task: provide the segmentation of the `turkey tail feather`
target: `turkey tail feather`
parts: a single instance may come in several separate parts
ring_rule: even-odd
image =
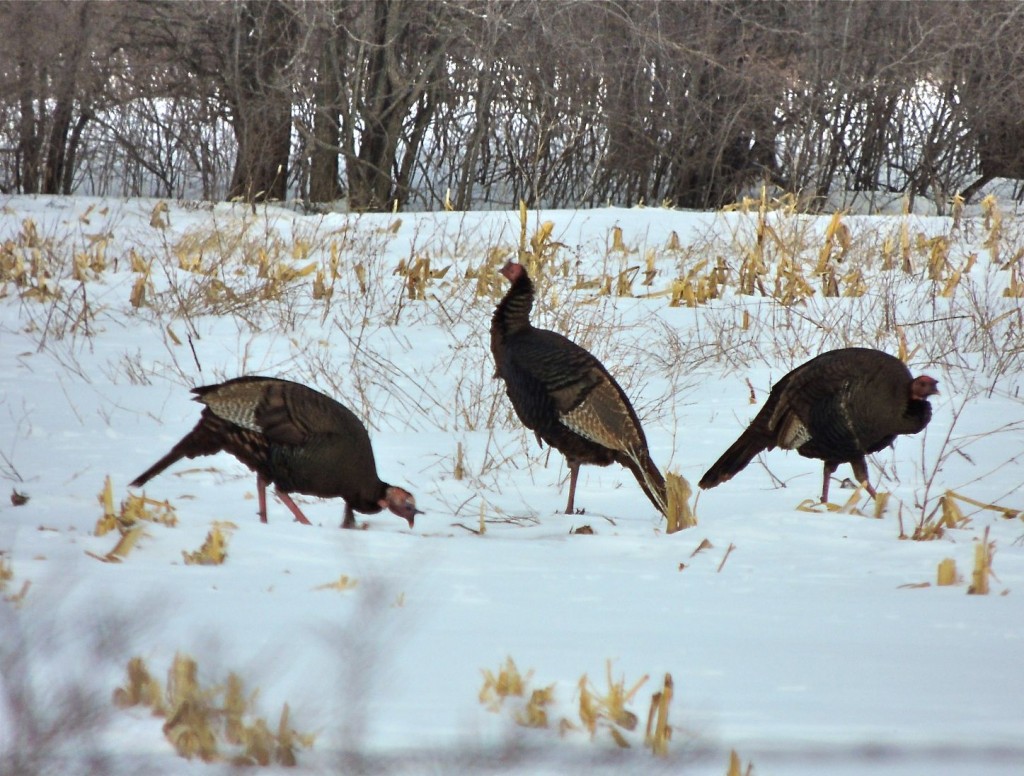
[[[140,487],[185,456],[185,452],[179,449],[181,445],[179,444],[129,484],[129,487]]]
[[[748,430],[741,435],[704,474],[699,483],[699,488],[708,489],[727,481],[741,471],[761,452],[770,446],[762,437]]]
[[[208,422],[205,418],[198,423],[196,427],[172,447],[170,451],[130,483],[129,487],[140,487],[182,458],[193,458],[218,453],[224,449],[221,440],[215,430],[207,426]]]
[[[643,454],[636,458],[631,453],[627,453],[620,462],[632,471],[638,483],[651,502],[662,515],[667,515],[667,489],[664,477],[649,455]]]

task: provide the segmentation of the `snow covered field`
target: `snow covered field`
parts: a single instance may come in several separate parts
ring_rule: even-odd
[[[776,450],[695,502],[698,526],[672,535],[625,468],[582,468],[575,516],[564,515],[568,468],[518,424],[493,370],[487,335],[491,312],[506,287],[496,270],[521,242],[519,213],[302,215],[287,209],[192,203],[16,197],[0,203],[0,568],[9,571],[0,605],[0,773],[208,773],[232,767],[181,759],[148,708],[111,703],[135,656],[163,686],[176,653],[195,658],[201,687],[215,688],[235,671],[256,696],[250,712],[275,731],[285,702],[292,729],[316,735],[312,748],[297,748],[298,771],[328,773],[726,773],[732,749],[759,774],[1014,774],[1024,769],[1024,521],[980,504],[1024,511],[1024,326],[1021,298],[1003,294],[1021,280],[1022,219],[1009,213],[964,212],[961,220],[907,216],[828,218],[616,208],[529,213],[527,239],[551,221],[534,323],[561,331],[592,350],[621,382],[643,421],[655,462],[693,482],[740,433],[781,374],[823,350],[854,344],[898,352],[903,335],[911,369],[940,380],[929,429],[870,459],[872,483],[892,496],[880,520],[863,494],[844,514],[816,506],[822,463]],[[286,376],[334,395],[367,422],[382,478],[411,489],[424,512],[412,530],[389,512],[360,518],[364,531],[340,531],[342,502],[295,497],[315,525],[299,526],[275,498],[265,525],[256,518],[255,477],[229,455],[181,462],[147,485],[145,496],[172,504],[178,524],[151,523],[125,556],[106,562],[119,534],[94,535],[109,475],[116,509],[129,495],[126,485],[192,427],[200,414],[188,388],[247,373]],[[635,729],[615,728],[631,748],[619,750],[605,718],[591,735],[580,715],[581,676],[595,696],[607,695],[610,676],[627,690],[648,676],[626,706],[640,719]],[[666,757],[644,748],[644,726],[667,673],[674,683]],[[496,676],[509,657],[530,682],[525,698],[481,699],[486,671]],[[989,596],[966,594],[984,531],[994,548]],[[219,520],[228,554],[222,565],[187,564]],[[550,687],[546,729],[516,725],[532,690]],[[929,542],[900,538],[938,527],[947,491],[964,519]],[[827,237],[833,250],[827,264],[845,296],[823,298],[817,269]],[[687,307],[720,262],[720,298]],[[816,293],[786,307],[760,291],[800,290],[802,280]],[[763,262],[752,296],[736,292],[754,257]],[[937,566],[955,560],[960,583],[937,587]],[[854,493],[835,481],[831,498],[842,506]]]

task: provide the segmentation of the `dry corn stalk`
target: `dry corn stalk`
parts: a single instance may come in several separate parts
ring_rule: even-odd
[[[983,244],[989,251],[991,262],[995,264],[1000,264],[1000,246],[1002,234],[1002,215],[994,195],[990,194],[981,201],[984,227],[988,234]]]
[[[353,270],[360,288],[360,294],[365,295],[368,289],[366,282],[367,278],[365,265],[361,262],[354,265]]]
[[[612,243],[611,250],[625,254],[633,252],[623,241],[623,232],[620,226],[616,226],[612,228]]]
[[[960,493],[952,491],[946,491],[950,496],[964,502],[981,508],[999,513],[1005,519],[1013,519],[1020,518],[1024,519],[1024,515],[1021,510],[1004,507],[996,504],[979,501],[966,496]]]
[[[667,501],[666,518],[668,523],[667,530],[670,534],[697,525],[697,520],[695,513],[690,506],[690,498],[693,492],[690,483],[681,475],[674,472],[668,472],[665,477],[666,483]]]
[[[342,573],[338,580],[332,582],[319,585],[312,588],[315,590],[332,590],[345,591],[353,589],[358,585],[358,581]]]
[[[640,285],[647,287],[652,285],[657,274],[656,263],[656,255],[654,249],[649,249],[645,258],[645,263],[644,278]]]
[[[901,268],[905,274],[911,274],[913,271],[913,266],[911,260],[911,242],[908,222],[904,218],[901,224],[899,240],[900,244]]]
[[[457,481],[462,481],[465,477],[465,471],[464,452],[462,442],[457,443],[456,457],[453,472],[453,478]]]
[[[990,528],[986,527],[981,541],[976,543],[974,549],[975,562],[972,574],[972,582],[967,591],[969,595],[987,595],[989,591],[989,578],[992,573],[991,567],[994,550],[994,543],[990,543],[988,539]]]
[[[169,219],[169,208],[166,201],[161,200],[154,206],[150,216],[150,226],[156,229],[165,229],[170,226]]]
[[[548,728],[549,722],[546,708],[553,700],[554,684],[547,687],[533,690],[529,700],[524,709],[516,712],[515,717],[516,723],[524,727],[543,728]]]
[[[141,705],[150,707],[154,715],[167,717],[162,729],[180,756],[188,758],[198,757],[207,762],[228,759],[235,765],[268,765],[274,762],[288,766],[296,765],[295,749],[299,746],[312,747],[316,736],[298,733],[289,726],[290,708],[284,704],[276,736],[261,718],[249,724],[245,718],[257,693],[247,696],[242,681],[237,674],[231,673],[223,687],[201,688],[198,678],[198,667],[194,659],[180,653],[175,656],[168,674],[166,695],[161,689],[159,682],[151,676],[141,658],[132,658],[128,664],[128,677],[126,685],[114,691],[114,703],[122,707]],[[219,748],[221,741],[240,748],[240,753],[230,758],[222,756]],[[221,705],[216,701],[223,696]]]
[[[313,281],[312,294],[313,299],[318,300],[329,300],[333,294],[333,287],[328,285],[325,274],[322,268],[318,268]]]
[[[843,261],[852,243],[852,239],[849,229],[842,221],[842,213],[837,211],[832,216],[825,233],[823,245],[819,251],[818,263],[814,274],[823,274],[828,266],[832,263],[833,253],[836,247],[840,250],[836,261]]]
[[[113,694],[113,703],[122,708],[139,705],[152,708],[154,715],[161,716],[166,713],[162,689],[159,682],[151,676],[141,657],[135,657],[129,660],[127,667],[127,680],[125,686],[117,688]]]
[[[1003,292],[1003,297],[1016,298],[1024,297],[1024,283],[1021,282],[1016,265],[1011,267],[1011,276],[1007,287]]]
[[[944,535],[946,529],[962,528],[971,521],[963,514],[957,503],[958,494],[952,491],[946,491],[939,499],[937,505],[921,523],[916,526],[912,538],[917,541],[938,539]]]
[[[245,738],[245,730],[244,717],[248,710],[250,700],[245,696],[243,682],[236,673],[230,672],[226,682],[223,712],[225,728],[224,732],[225,740],[232,744],[238,745],[243,743]]]
[[[533,673],[532,669],[525,676],[521,675],[512,658],[508,657],[504,666],[500,667],[496,675],[487,670],[483,670],[484,678],[484,684],[478,695],[479,701],[486,706],[488,710],[496,712],[507,697],[522,697],[525,692],[525,687]]]
[[[210,724],[213,720],[214,710],[210,707],[208,694],[202,691],[198,682],[198,668],[196,662],[188,656],[177,654],[169,671],[167,693],[170,711],[163,727],[164,733],[181,756],[190,759],[197,756],[208,762],[214,760],[218,755],[216,736]]]
[[[735,749],[730,751],[729,765],[726,776],[750,776],[753,772],[753,765],[748,763],[747,768],[743,770],[741,760]]]
[[[941,280],[946,277],[949,269],[949,257],[950,243],[947,237],[941,235],[933,238],[927,242],[930,248],[928,261],[929,271],[929,279],[934,280]]]
[[[626,707],[639,689],[649,679],[646,674],[628,690],[625,686],[624,679],[613,681],[611,671],[611,660],[607,664],[608,693],[602,697],[592,689],[586,674],[582,676],[578,683],[580,697],[579,704],[579,714],[581,721],[592,736],[596,733],[598,725],[603,721],[618,745],[624,747],[628,747],[628,742],[617,728],[629,731],[635,730],[638,720],[636,715]]]
[[[963,211],[965,204],[965,200],[961,193],[957,192],[951,199],[951,207],[952,229],[953,231],[960,229]]]
[[[13,569],[10,563],[2,557],[0,553],[0,592],[3,592],[6,588],[7,584],[13,579]]]
[[[668,723],[668,714],[674,690],[674,684],[670,674],[666,674],[662,690],[652,696],[645,734],[645,745],[651,748],[654,754],[660,756],[666,756],[668,752],[668,743],[671,737],[672,730]]]
[[[191,553],[182,551],[183,558],[186,565],[221,565],[227,558],[227,536],[234,525],[226,522],[218,522],[213,525],[200,549]]]
[[[938,564],[937,573],[937,586],[947,586],[954,585],[957,580],[957,572],[955,560],[951,558],[945,558]]]
[[[619,273],[616,279],[616,288],[615,295],[621,297],[633,297],[632,284],[639,270],[639,266],[634,266],[625,269]]]

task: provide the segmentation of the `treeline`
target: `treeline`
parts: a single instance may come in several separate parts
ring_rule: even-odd
[[[561,207],[665,202],[693,208],[719,207],[762,183],[796,194],[810,210],[836,192],[892,192],[945,202],[956,192],[972,195],[993,178],[1024,179],[1024,2],[935,2],[562,0],[238,0],[231,2],[100,1],[0,2],[0,190],[6,192],[328,202],[345,198],[354,210],[506,207],[522,199],[532,206]]]

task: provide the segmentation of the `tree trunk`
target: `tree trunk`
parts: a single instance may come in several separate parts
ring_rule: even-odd
[[[41,162],[41,139],[37,129],[37,121],[35,109],[32,78],[35,70],[26,63],[20,63],[18,68],[21,84],[19,92],[20,112],[19,128],[18,161],[16,172],[16,183],[19,190],[27,194],[39,193]]]
[[[286,199],[290,154],[292,97],[286,69],[295,38],[295,26],[291,8],[278,0],[267,2],[252,0],[240,5],[234,52],[234,73],[228,84],[232,89],[233,129],[238,146],[228,199],[240,199],[251,202]]]
[[[340,107],[343,97],[342,85],[339,74],[341,63],[332,40],[323,50],[320,60],[314,88],[315,111],[312,132],[312,148],[309,155],[310,161],[309,200],[313,202],[333,202],[344,196],[339,177]]]
[[[233,128],[238,147],[228,199],[239,199],[249,202],[286,199],[289,164],[291,121],[291,104],[280,96],[268,95],[249,95],[249,99],[235,103],[236,114]]]

